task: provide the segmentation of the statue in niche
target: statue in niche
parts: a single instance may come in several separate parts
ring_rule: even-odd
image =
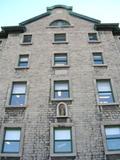
[[[59,116],[66,116],[66,106],[64,104],[60,104],[59,107]]]

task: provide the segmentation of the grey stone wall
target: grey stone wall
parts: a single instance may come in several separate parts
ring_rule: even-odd
[[[8,39],[4,41],[3,45],[0,51],[0,118],[0,127],[14,124],[14,126],[21,125],[24,131],[21,160],[45,160],[49,159],[50,153],[50,124],[55,123],[56,115],[56,107],[58,103],[51,101],[51,81],[54,79],[67,79],[71,81],[70,90],[72,94],[72,101],[67,103],[71,122],[74,123],[76,144],[77,160],[105,160],[105,154],[101,129],[101,125],[120,122],[120,110],[118,105],[107,107],[98,107],[96,100],[96,88],[95,79],[111,79],[116,102],[119,104],[120,98],[120,53],[111,31],[99,32],[100,39],[100,43],[88,43],[88,32],[95,32],[93,23],[71,16],[67,12],[62,9],[55,9],[50,16],[44,18],[27,25],[26,24],[27,30],[25,34],[30,33],[32,34],[32,45],[21,45],[20,43],[23,34],[9,34]],[[10,95],[11,86],[13,81],[28,81],[27,105],[23,108],[7,108]],[[67,52],[69,55],[70,67],[59,72],[57,70],[52,68],[52,58],[54,53],[58,53],[60,52]],[[104,60],[108,67],[93,67],[92,52],[103,52]],[[18,61],[19,54],[29,54],[29,69],[17,70],[15,68]],[[48,24],[57,19],[66,19],[71,23],[72,27],[68,28],[50,28]],[[68,44],[53,44],[54,33],[66,33]],[[63,158],[56,158],[59,159],[70,160],[75,158]]]

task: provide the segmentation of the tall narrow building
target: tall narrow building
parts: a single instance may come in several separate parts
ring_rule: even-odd
[[[47,12],[25,21],[16,26],[3,26],[0,35],[0,159],[4,160],[120,160],[120,31],[119,24],[115,23],[102,23],[98,20],[73,12],[71,6],[58,5],[47,8]]]

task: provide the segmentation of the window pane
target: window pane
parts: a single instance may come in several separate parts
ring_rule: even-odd
[[[13,86],[13,92],[12,93],[16,94],[16,93],[20,94],[18,93],[25,93],[26,85],[25,83],[14,83]]]
[[[94,60],[101,60],[102,59],[101,55],[94,55]]]
[[[20,140],[20,130],[6,130],[5,136],[5,140]]]
[[[59,130],[61,129],[56,129],[55,132],[55,140],[70,140],[71,138],[70,129],[61,130],[63,129]]]
[[[28,62],[21,62],[20,61],[19,66],[24,67],[28,66]]]
[[[71,143],[71,141],[56,141],[55,144],[55,152],[72,152]]]
[[[71,24],[69,22],[62,20],[57,20],[53,22],[49,25],[52,26],[60,27],[65,26],[69,26]]]
[[[68,83],[66,82],[55,82],[55,90],[68,90]]]
[[[64,34],[55,34],[54,36],[54,40],[57,41],[65,41],[66,39],[66,35]]]
[[[19,142],[12,142],[8,141],[4,143],[3,153],[4,152],[14,152],[12,153],[17,152],[18,154],[19,150]]]
[[[94,60],[94,64],[103,64],[103,61],[101,60]]]
[[[28,61],[28,57],[22,57],[21,55],[20,60],[20,61],[24,62]]]
[[[69,91],[55,91],[55,98],[69,98]]]
[[[99,102],[102,103],[110,103],[114,102],[112,93],[107,93],[109,92],[105,93],[99,93]]]
[[[25,103],[25,95],[13,95],[11,96],[11,100],[10,104],[13,105],[18,106],[16,105],[20,106],[23,106]]]
[[[108,150],[120,150],[120,139],[107,139],[107,146]]]
[[[55,61],[66,61],[67,60],[67,56],[65,55],[55,55]]]
[[[114,135],[112,136],[116,135],[120,135],[120,128],[114,127],[112,128],[105,128],[106,136],[109,136]]]
[[[97,40],[97,34],[95,33],[89,33],[88,36],[89,36],[89,40]]]
[[[32,35],[24,35],[23,43],[24,42],[31,42]]]
[[[105,81],[107,80],[103,81],[97,81],[97,85],[99,93],[101,91],[111,91],[110,81]]]

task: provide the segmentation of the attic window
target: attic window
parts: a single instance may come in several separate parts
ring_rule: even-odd
[[[50,22],[50,26],[55,27],[63,27],[70,26],[70,23],[64,20],[57,20],[53,21],[51,24]]]

